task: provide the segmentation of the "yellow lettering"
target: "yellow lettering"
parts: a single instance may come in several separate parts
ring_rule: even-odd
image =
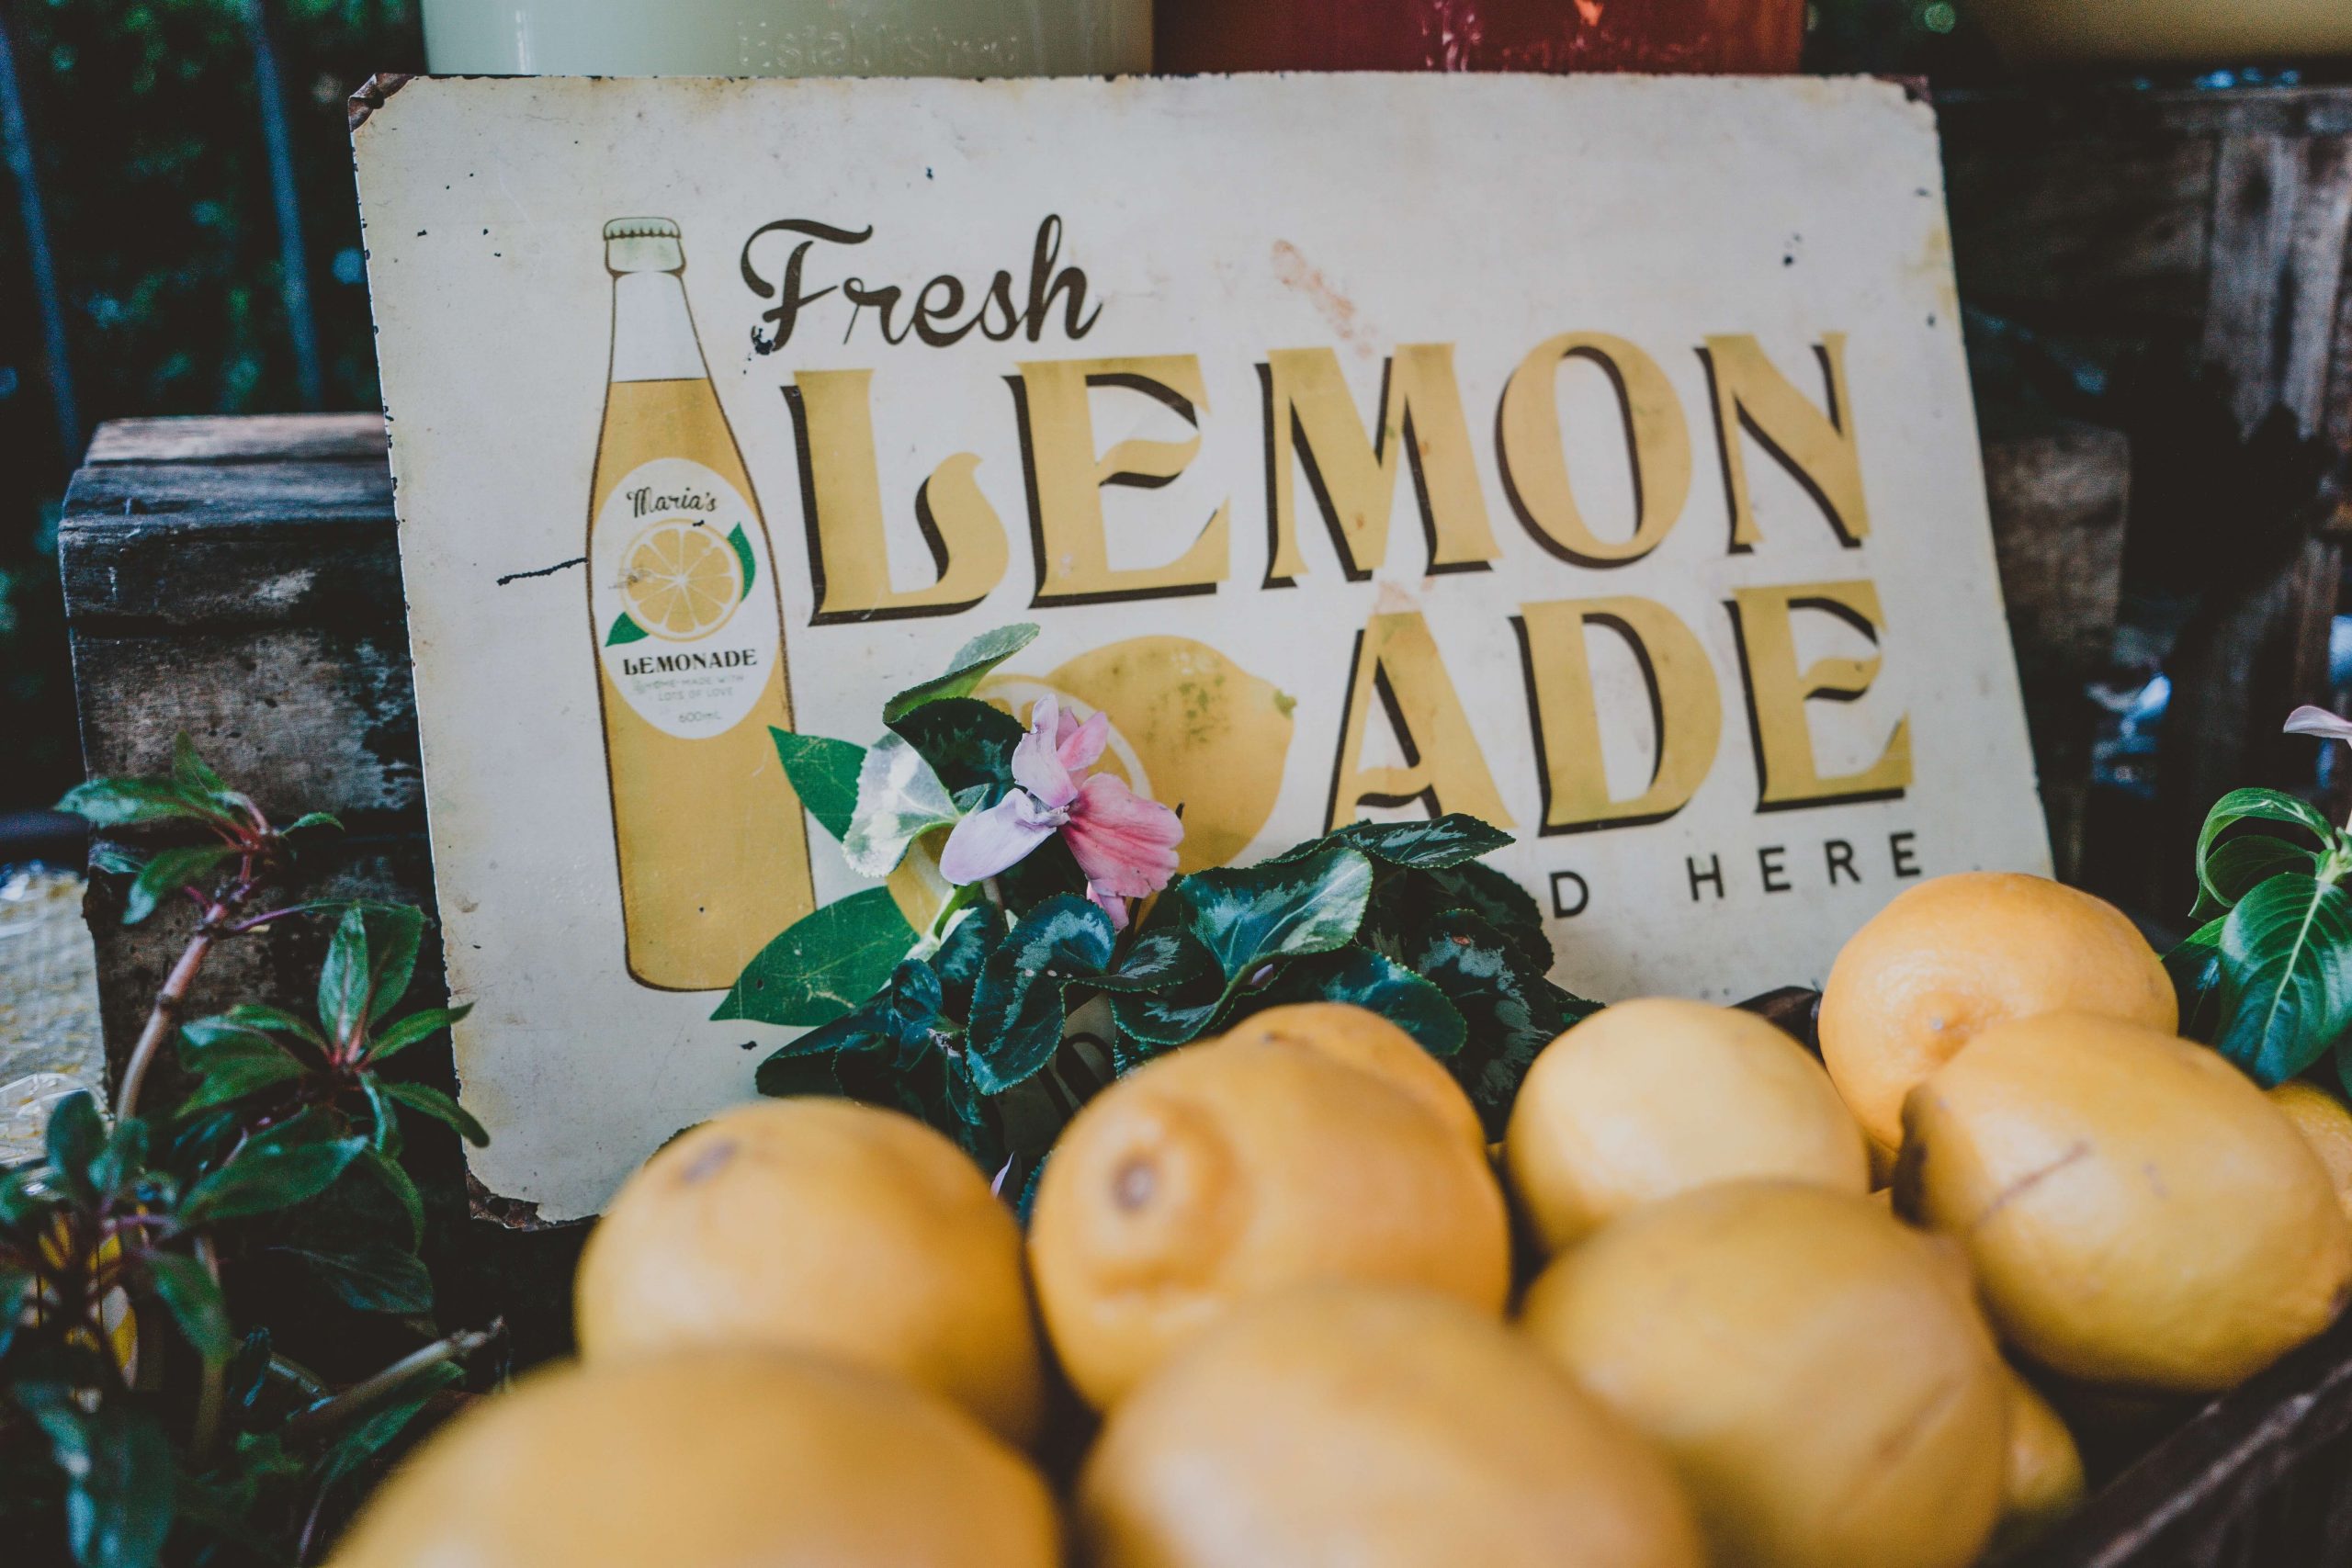
[[[1844,333],[1827,333],[1815,351],[1824,376],[1828,407],[1819,409],[1768,359],[1755,338],[1747,335],[1710,336],[1703,355],[1712,380],[1717,439],[1726,479],[1734,553],[1749,551],[1761,539],[1753,511],[1742,434],[1751,434],[1816,502],[1844,545],[1856,547],[1869,534],[1869,523],[1843,359]]]
[[[1690,486],[1691,456],[1688,426],[1673,388],[1657,364],[1634,344],[1606,333],[1563,333],[1539,345],[1523,359],[1508,382],[1498,414],[1498,449],[1505,489],[1521,520],[1536,541],[1555,556],[1584,568],[1606,568],[1637,560],[1661,544],[1681,514]],[[1600,367],[1615,390],[1623,423],[1635,505],[1634,528],[1624,540],[1603,540],[1588,526],[1571,488],[1561,432],[1555,381],[1563,361],[1579,356]]]
[[[1538,763],[1544,783],[1543,832],[1558,833],[1657,822],[1681,810],[1705,779],[1716,755],[1722,727],[1721,701],[1713,667],[1696,634],[1666,606],[1643,598],[1622,596],[1524,604],[1518,624],[1527,661]],[[1651,780],[1642,793],[1623,801],[1611,799],[1603,764],[1603,739],[1587,642],[1588,627],[1600,625],[1622,637],[1642,668],[1655,731],[1656,753]]]
[[[1433,816],[1464,811],[1501,828],[1512,825],[1423,615],[1416,612],[1374,614],[1359,639],[1338,756],[1327,829],[1352,820],[1363,805],[1396,806],[1421,799]],[[1366,767],[1363,762],[1371,703],[1377,694],[1407,762],[1403,767]]]
[[[1731,605],[1737,633],[1760,787],[1758,809],[1783,809],[1901,795],[1912,781],[1907,717],[1898,720],[1878,760],[1857,773],[1824,777],[1818,769],[1805,705],[1809,699],[1848,702],[1865,694],[1883,661],[1879,654],[1862,660],[1831,656],[1800,670],[1792,620],[1796,610],[1825,611],[1877,644],[1884,623],[1878,594],[1868,580],[1736,589]]]

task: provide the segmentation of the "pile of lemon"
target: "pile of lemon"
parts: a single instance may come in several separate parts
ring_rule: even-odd
[[[911,1119],[834,1100],[773,1101],[729,1112],[673,1141],[628,1183],[590,1240],[576,1286],[581,1359],[483,1403],[426,1444],[377,1495],[342,1549],[343,1568],[579,1568],[659,1563],[851,1568],[1960,1568],[2027,1538],[2077,1501],[2084,1478],[2073,1438],[2035,1385],[2102,1399],[2223,1389],[2325,1327],[2352,1284],[2352,1118],[2324,1094],[2261,1091],[2212,1052],[2177,1039],[2174,995],[2155,953],[2112,908],[2040,878],[1968,874],[1917,886],[1865,927],[1837,959],[1820,1010],[1821,1060],[1754,1014],[1676,1000],[1623,1002],[1578,1023],[1534,1062],[1498,1151],[1451,1077],[1392,1025],[1345,1006],[1279,1008],[1129,1075],[1082,1110],[1044,1168],[1028,1236],[964,1155]],[[1057,1487],[1027,1453],[1041,1442],[1068,1475]]]

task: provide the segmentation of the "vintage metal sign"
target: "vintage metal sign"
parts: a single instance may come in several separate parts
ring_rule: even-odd
[[[724,1015],[738,974],[797,918],[866,886],[791,794],[772,730],[872,741],[879,704],[989,627],[1035,620],[1043,633],[979,694],[1020,713],[1043,694],[1112,716],[1114,760],[1134,785],[1183,810],[1186,867],[1261,856],[1355,816],[1466,810],[1517,832],[1501,862],[1548,910],[1563,985],[1603,998],[1657,990],[1724,998],[1820,977],[1842,937],[1914,877],[1966,867],[2045,868],[2047,853],[1991,552],[1929,108],[1879,81],[1338,76],[1098,82],[409,81],[355,131],[398,497],[436,874],[453,994],[478,1005],[457,1039],[465,1100],[495,1134],[476,1174],[550,1219],[593,1213],[628,1168],[677,1129],[748,1093],[752,1065],[788,1031]],[[935,863],[918,853],[890,880],[896,906],[917,923],[941,893]]]

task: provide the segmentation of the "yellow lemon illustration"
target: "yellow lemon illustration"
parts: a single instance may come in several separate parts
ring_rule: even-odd
[[[708,635],[728,621],[743,594],[743,568],[735,547],[694,523],[673,519],[653,525],[629,548],[621,588],[634,618],[644,630],[671,640],[691,640]]]

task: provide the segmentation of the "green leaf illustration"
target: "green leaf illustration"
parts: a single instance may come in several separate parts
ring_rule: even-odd
[[[2296,873],[2271,876],[2242,899],[2224,920],[2220,940],[2224,1015],[2213,1043],[2216,1048],[2267,1089],[2301,1074],[2352,1026],[2352,897],[2335,885]]]
[[[942,699],[967,697],[992,670],[1034,641],[1041,629],[1033,623],[1019,623],[978,635],[956,652],[945,673],[895,694],[883,705],[884,724],[897,729],[899,720],[921,706]]]
[[[845,836],[856,807],[858,773],[865,754],[865,748],[836,739],[801,735],[771,727],[770,733],[781,763],[800,803],[836,840]]]
[[[741,524],[737,524],[727,536],[727,541],[736,555],[741,573],[743,593],[747,598],[758,576],[754,554]]]
[[[820,908],[771,941],[748,964],[711,1018],[806,1027],[826,1024],[848,1013],[883,986],[917,938],[887,888],[870,888]]]
[[[622,646],[644,639],[650,635],[625,610],[616,615],[605,640],[605,647]]]

